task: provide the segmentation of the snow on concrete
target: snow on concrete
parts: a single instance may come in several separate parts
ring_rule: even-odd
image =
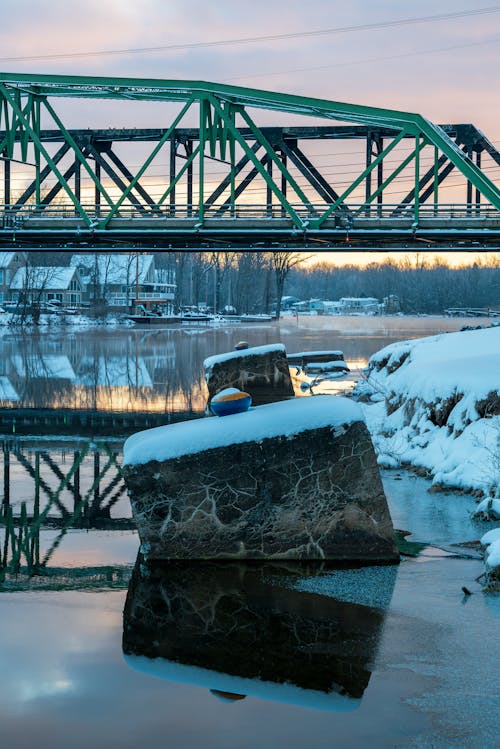
[[[265,439],[279,436],[290,437],[305,431],[327,427],[337,428],[354,422],[363,421],[362,412],[357,404],[348,399],[334,396],[315,396],[317,397],[294,399],[263,405],[245,412],[218,418],[205,418],[159,427],[134,434],[125,442],[123,465],[144,464],[152,460],[163,461],[210,449],[248,442],[260,442]]]
[[[204,360],[205,375],[208,377],[215,364],[221,363],[232,359],[236,359],[256,355],[261,355],[277,351],[285,352],[285,346],[282,344],[278,344],[271,344],[237,350],[209,357]]]
[[[289,354],[289,358],[301,358],[315,356],[343,356],[343,351],[339,350],[315,350],[313,351],[307,351]]]
[[[370,358],[366,379],[372,393],[371,402],[363,406],[368,428],[371,432],[380,464],[391,467],[407,464],[427,469],[435,484],[468,490],[481,490],[485,496],[496,497],[500,492],[500,327],[443,334],[420,339],[391,344]],[[366,384],[363,395],[366,400]]]

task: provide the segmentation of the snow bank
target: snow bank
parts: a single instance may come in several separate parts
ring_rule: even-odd
[[[480,502],[472,516],[472,517],[483,520],[500,520],[500,499],[492,497],[487,497]]]
[[[260,406],[246,412],[217,418],[209,418],[187,421],[143,431],[133,435],[125,442],[123,465],[132,465],[143,464],[153,460],[162,461],[214,448],[254,441],[259,442],[265,439],[280,436],[291,437],[304,431],[331,426],[336,427],[364,420],[360,408],[348,399],[332,396],[319,396],[311,398],[283,401]]]
[[[242,358],[254,355],[261,355],[277,351],[281,351],[285,352],[285,346],[282,344],[270,344],[260,346],[237,350],[209,357],[204,360],[204,367],[206,376],[208,376],[215,364],[225,362],[233,359]]]
[[[486,547],[495,542],[500,541],[500,527],[492,529],[483,535],[480,542],[482,546]]]
[[[391,344],[370,358],[367,376],[372,395],[371,402],[363,406],[367,423],[381,464],[394,467],[405,463],[426,469],[436,485],[469,490],[478,490],[487,496],[495,497],[500,489],[500,326],[484,329],[443,334],[431,337]],[[363,385],[363,398],[366,399],[366,385]]]
[[[486,566],[489,570],[493,570],[497,567],[500,576],[500,541],[498,541],[493,543],[488,547],[486,557]]]
[[[500,528],[495,528],[484,534],[480,541],[481,545],[485,548],[485,562],[488,577],[494,576],[500,578]]]

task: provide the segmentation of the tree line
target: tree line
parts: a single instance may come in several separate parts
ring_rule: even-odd
[[[237,313],[275,313],[279,309],[283,294],[293,296],[301,300],[318,299],[334,301],[344,297],[374,297],[382,301],[385,297],[397,297],[402,313],[440,313],[452,307],[500,307],[500,254],[489,254],[477,257],[474,262],[457,267],[449,265],[445,260],[420,253],[388,259],[363,266],[354,263],[341,266],[328,262],[312,262],[313,258],[304,253],[283,251],[269,252],[231,252],[221,251],[202,252],[159,252],[155,254],[155,267],[175,270],[176,280],[175,309],[191,306],[205,307],[219,312],[227,308],[234,308]],[[29,253],[31,264],[48,262],[44,253]],[[69,263],[69,256],[61,264]]]
[[[179,305],[204,303],[211,308],[221,309],[225,306],[233,306],[239,313],[272,312],[279,306],[283,294],[306,300],[316,298],[333,301],[345,297],[375,297],[381,301],[392,296],[398,298],[400,311],[407,313],[440,313],[452,307],[500,307],[500,254],[475,259],[473,263],[457,267],[451,266],[444,260],[416,254],[360,266],[354,263],[342,266],[325,262],[311,263],[311,258],[299,253],[286,252],[266,253],[221,253],[178,253],[175,262],[177,274],[177,300]]]

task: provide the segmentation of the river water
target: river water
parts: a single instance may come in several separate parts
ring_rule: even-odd
[[[481,560],[448,551],[451,544],[477,539],[487,528],[470,520],[471,497],[429,493],[426,480],[400,472],[384,471],[383,480],[395,526],[412,531],[411,539],[427,544],[420,557],[404,558],[400,566],[336,571],[305,568],[170,568],[151,581],[134,568],[139,547],[119,473],[123,434],[106,424],[94,435],[82,425],[77,436],[67,429],[45,436],[40,413],[53,408],[113,414],[147,412],[158,415],[204,411],[206,398],[202,364],[206,356],[230,350],[243,338],[253,346],[282,341],[288,350],[342,349],[354,374],[365,365],[370,355],[392,341],[460,328],[464,321],[442,318],[300,318],[285,318],[280,324],[172,329],[56,330],[25,337],[9,331],[0,336],[0,406],[33,413],[33,427],[11,428],[2,436],[2,500],[18,518],[26,507],[28,519],[50,505],[47,521],[30,539],[23,547],[18,526],[14,534],[17,546],[0,530],[3,561],[11,564],[17,552],[21,573],[7,575],[0,596],[0,715],[3,745],[10,747],[136,747],[138,743],[178,747],[365,747],[497,747],[499,597],[482,594],[475,580],[482,570]],[[29,558],[44,573],[32,578],[25,574]],[[328,391],[349,388],[349,381],[322,384]],[[474,593],[464,597],[462,585]]]

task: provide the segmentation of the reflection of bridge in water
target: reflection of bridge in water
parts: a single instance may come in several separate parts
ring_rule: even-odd
[[[2,439],[1,465],[3,476],[3,492],[0,513],[0,527],[3,540],[0,556],[0,583],[2,574],[23,571],[29,575],[46,573],[52,556],[70,529],[135,530],[118,459],[122,441],[96,442],[83,439],[53,442],[51,447],[47,446],[48,441]],[[46,548],[42,548],[43,532],[49,529],[54,531]]]
[[[8,74],[0,74],[1,127],[0,152],[4,166],[1,244],[14,247],[23,243],[47,248],[124,246],[169,249],[203,248],[254,250],[287,248],[323,250],[404,249],[411,247],[449,250],[497,247],[500,236],[500,191],[495,183],[500,154],[484,134],[470,124],[435,125],[418,114],[204,82]],[[160,129],[68,130],[54,106],[56,97],[164,103],[169,108],[170,126]],[[301,125],[259,125],[270,110]],[[13,197],[12,183],[19,168],[27,185],[20,197]],[[126,163],[132,153],[136,162],[139,151],[140,168]],[[311,127],[310,117],[319,123]]]

